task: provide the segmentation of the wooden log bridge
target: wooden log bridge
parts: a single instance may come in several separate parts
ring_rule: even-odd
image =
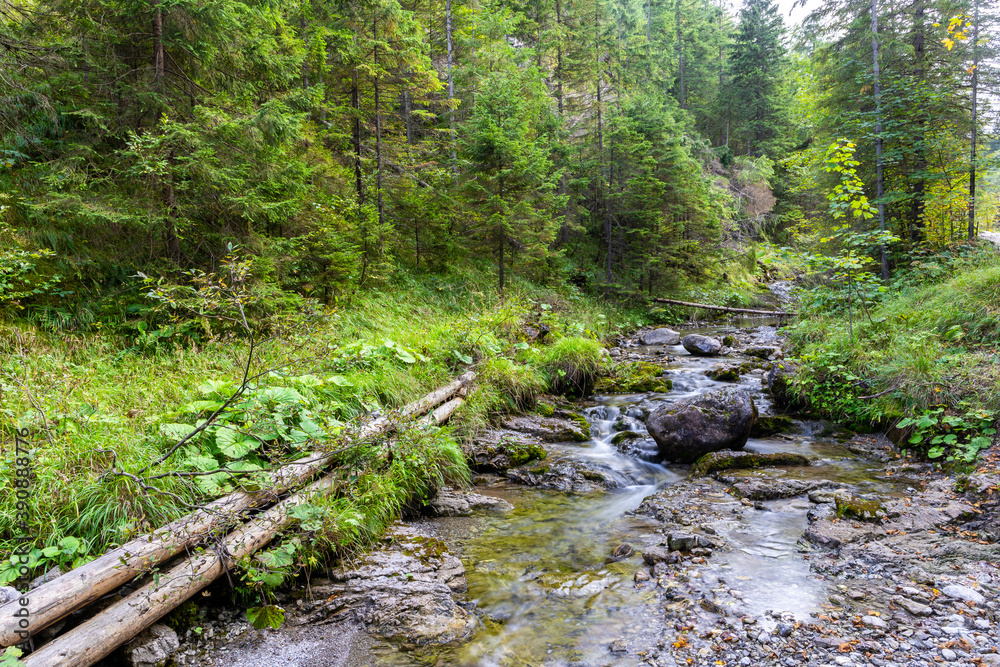
[[[798,314],[794,312],[776,311],[769,311],[718,306],[654,297],[653,302],[717,311],[723,312],[775,317],[792,317]]]
[[[264,492],[252,493],[238,491],[216,500],[148,535],[138,538],[23,595],[29,601],[30,624],[28,632],[32,635],[147,572],[150,568],[194,547],[209,535],[239,524],[249,512],[276,503],[279,495],[297,489],[322,471],[333,459],[334,453],[316,451],[271,473],[272,487]],[[188,558],[161,582],[165,585],[197,571],[201,586],[179,585],[183,595],[179,598],[173,592],[158,597],[166,607],[162,614],[146,614],[135,623],[117,627],[115,634],[101,638],[107,651],[88,663],[95,650],[87,649],[67,663],[64,657],[53,663],[35,657],[39,655],[63,655],[64,637],[80,637],[76,629],[53,641],[29,656],[30,664],[57,664],[87,665],[92,664],[202,588],[225,569]],[[388,433],[400,422],[432,412],[424,420],[433,423],[443,423],[457,410],[476,376],[469,372],[401,409],[363,424],[353,435],[353,440],[360,441]],[[15,613],[21,609],[19,599],[0,606],[0,646],[12,646],[26,640]],[[258,518],[229,537],[243,543],[248,530],[255,536],[249,540],[251,553],[267,542],[286,523],[276,518],[275,512],[299,500],[289,499],[274,507],[266,517],[274,529],[265,540],[253,524],[259,526]],[[161,586],[147,587],[121,601],[132,600],[142,591],[151,599],[154,592],[166,593]],[[213,552],[196,558],[219,560],[219,556]],[[324,488],[318,482],[312,490]],[[103,618],[106,611],[94,618]]]

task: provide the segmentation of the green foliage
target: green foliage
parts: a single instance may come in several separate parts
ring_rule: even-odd
[[[2,655],[0,655],[0,667],[22,667],[25,663],[19,659],[23,656],[23,651],[21,649],[12,646],[5,649]]]
[[[995,427],[997,419],[995,413],[987,410],[971,410],[960,404],[954,411],[943,405],[934,406],[913,417],[906,417],[896,424],[896,428],[913,430],[908,440],[909,445],[931,459],[938,459],[942,457],[949,461],[963,461],[967,463],[975,461],[980,450],[989,448],[997,431]]]
[[[870,317],[856,323],[853,345],[842,314],[817,316],[801,321],[789,329],[801,366],[793,381],[793,388],[816,412],[856,425],[876,424],[888,429],[901,420],[906,428],[917,428],[919,440],[912,443],[922,454],[932,449],[936,459],[970,460],[987,440],[971,440],[982,435],[974,430],[992,427],[975,420],[977,415],[995,415],[1000,409],[999,379],[993,349],[999,339],[1000,275],[996,253],[974,254],[955,255],[946,272],[933,271],[936,281],[916,263],[908,272],[901,272],[895,279],[896,287],[870,308]],[[961,433],[950,431],[959,425]]]

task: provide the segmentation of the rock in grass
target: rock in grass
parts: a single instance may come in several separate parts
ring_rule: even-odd
[[[783,452],[771,453],[761,453],[741,451],[718,451],[708,453],[697,460],[693,465],[691,471],[692,476],[705,476],[715,471],[730,469],[741,469],[774,466],[807,466],[811,464],[811,460],[803,455]]]
[[[697,334],[689,334],[683,338],[681,342],[684,347],[690,354],[698,356],[717,356],[722,350],[722,342],[714,338]]]
[[[721,390],[707,393],[690,400],[676,404],[662,406],[650,414],[646,424],[647,430],[656,442],[663,457],[668,461],[680,463],[692,463],[707,453],[726,449],[733,450],[742,449],[746,443],[753,425],[757,418],[757,409],[749,393],[735,388],[726,388]]]
[[[660,328],[643,333],[639,338],[640,345],[676,345],[681,343],[681,337],[679,333],[669,328]]]

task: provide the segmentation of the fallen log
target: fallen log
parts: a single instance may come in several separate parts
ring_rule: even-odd
[[[187,559],[167,572],[160,575],[158,579],[137,590],[86,622],[45,645],[22,660],[28,667],[61,666],[85,667],[96,663],[208,585],[241,558],[253,553],[267,544],[279,530],[288,525],[293,518],[287,513],[290,508],[329,488],[333,478],[327,477],[309,486],[304,492],[297,494],[278,504],[227,537],[219,546]]]
[[[79,626],[45,645],[24,659],[26,667],[58,667],[68,665],[75,667],[89,667],[110,654],[119,646],[141,632],[208,585],[240,559],[253,553],[269,543],[276,533],[289,525],[293,519],[288,511],[297,504],[308,501],[311,495],[329,490],[334,480],[330,474],[264,512],[231,534],[217,547],[192,556]],[[425,419],[429,423],[443,423],[465,402],[459,398],[447,402]]]
[[[717,306],[656,297],[652,300],[658,303],[662,303],[717,311],[765,316],[786,317],[797,316],[796,312],[772,311],[768,311]]]
[[[265,491],[253,493],[238,491],[209,503],[202,508],[157,530],[110,551],[94,560],[22,595],[27,598],[30,621],[27,630],[19,626],[19,619],[13,615],[23,608],[16,599],[0,607],[0,647],[18,644],[74,611],[115,590],[157,564],[193,547],[211,532],[233,524],[248,511],[276,501],[279,494],[298,487],[330,463],[334,454],[316,451],[271,473],[271,487]],[[362,426],[353,437],[359,441],[389,432],[397,421],[421,415],[470,386],[476,374],[469,372],[395,412],[375,419]]]

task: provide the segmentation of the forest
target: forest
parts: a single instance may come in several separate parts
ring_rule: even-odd
[[[895,443],[886,455],[979,498],[969,511],[932,526],[995,546],[1000,538],[996,430],[1000,415],[1000,6],[981,0],[798,0],[793,23],[774,0],[238,0],[0,0],[0,488],[1,666],[57,664],[45,651],[92,623],[77,618],[83,594],[34,578],[98,565],[162,527],[236,497],[265,514],[288,510],[270,548],[218,559],[236,592],[219,593],[258,629],[282,627],[284,595],[384,544],[399,518],[424,513],[452,489],[493,489],[481,477],[585,495],[595,487],[663,489],[669,470],[627,443],[646,437],[626,406],[587,403],[605,395],[666,394],[671,402],[733,382],[754,384],[767,439],[801,418],[832,447],[885,433]],[[575,482],[548,478],[565,452],[510,425],[549,419],[580,442],[615,443],[616,470],[574,468]],[[809,500],[886,536],[900,535],[875,480],[841,475],[827,484],[859,495]],[[687,342],[642,343],[650,326],[716,333],[733,366],[687,366]],[[30,643],[15,643],[3,586],[47,596]],[[396,664],[516,664],[474,644]],[[774,333],[676,302],[777,312]],[[490,635],[522,657],[543,650],[495,618],[462,637]],[[321,498],[273,477],[308,458],[326,477]],[[184,641],[201,641],[206,609],[191,605],[167,617]],[[648,641],[677,653],[699,645],[684,620]],[[749,649],[711,656],[715,664],[773,664]],[[89,641],[108,650],[71,663],[91,665],[133,635]],[[704,559],[715,533],[704,533],[678,551]],[[601,664],[574,638],[564,664]],[[727,495],[744,482],[704,466]],[[145,561],[135,579],[159,588],[159,571]],[[994,625],[987,642],[969,639],[987,657],[1000,651]],[[927,583],[927,602],[937,604],[948,577]],[[486,585],[463,554],[472,592]],[[546,517],[536,498],[510,495]],[[204,543],[199,532],[168,555]],[[749,511],[774,498],[741,497]],[[754,647],[759,629],[740,629]],[[866,462],[870,449],[847,448]]]

